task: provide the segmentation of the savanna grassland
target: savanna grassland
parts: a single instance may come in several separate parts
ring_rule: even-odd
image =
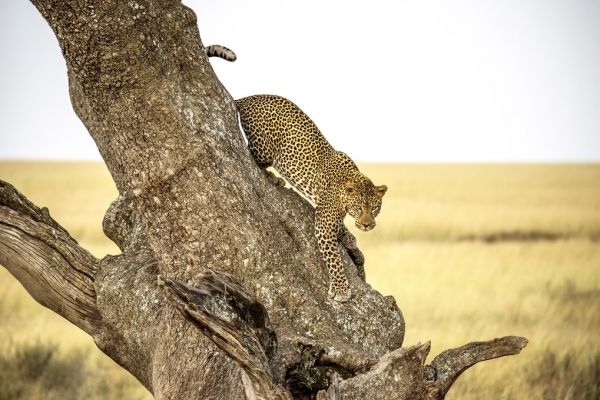
[[[394,295],[407,323],[405,345],[432,340],[432,356],[447,348],[506,335],[522,335],[531,341],[520,355],[486,362],[468,370],[446,397],[450,399],[600,399],[600,165],[379,165],[362,165],[362,170],[378,184],[385,183],[389,188],[375,231],[355,234],[366,257],[367,281],[382,293]],[[91,339],[66,321],[35,303],[6,270],[0,267],[0,399],[150,399],[148,392],[96,348]],[[47,206],[52,214],[81,244],[99,257],[119,250],[102,234],[101,221],[108,204],[116,197],[116,190],[104,166],[96,163],[28,163],[0,162],[0,179],[9,181],[39,206]]]

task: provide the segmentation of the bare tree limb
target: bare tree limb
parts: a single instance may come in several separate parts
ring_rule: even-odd
[[[424,378],[427,383],[427,387],[430,399],[443,399],[455,380],[467,369],[477,363],[488,360],[505,356],[518,354],[528,343],[526,338],[514,336],[505,337],[483,342],[473,342],[458,348],[446,350],[434,358],[430,365],[426,366],[425,371]]]
[[[479,362],[504,356],[517,354],[527,345],[527,340],[521,337],[510,336],[483,342],[473,342],[459,348],[447,350],[436,356],[430,365],[423,366],[430,349],[429,342],[407,348],[401,348],[385,355],[367,372],[344,381],[336,377],[327,391],[321,391],[317,398],[323,400],[381,399],[414,400],[436,400],[443,399],[455,380],[468,368]]]
[[[40,209],[29,201],[10,184],[0,181],[0,263],[12,273],[38,302],[61,315],[88,333],[93,334],[98,330],[100,319],[96,304],[96,294],[94,286],[94,278],[100,262],[82,247],[55,221],[51,217],[46,209]]]

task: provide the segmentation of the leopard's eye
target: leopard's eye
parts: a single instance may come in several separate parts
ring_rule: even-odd
[[[372,204],[372,211],[375,215],[378,214],[381,208],[381,202],[379,201],[373,201]]]
[[[345,193],[348,195],[352,195],[356,192],[356,188],[355,184],[351,182],[347,182],[345,185]]]

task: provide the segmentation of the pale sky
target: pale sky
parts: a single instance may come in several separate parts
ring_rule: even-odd
[[[600,0],[488,0],[448,1],[439,0],[385,1],[184,0],[197,14],[204,44],[222,44],[235,50],[239,60],[232,64],[215,58],[211,61],[223,84],[235,98],[264,93],[283,95],[298,104],[317,124],[332,145],[358,161],[441,162],[445,161],[522,162],[600,161]],[[101,159],[91,138],[73,112],[69,101],[65,64],[51,29],[28,0],[1,0],[0,9],[0,159]]]

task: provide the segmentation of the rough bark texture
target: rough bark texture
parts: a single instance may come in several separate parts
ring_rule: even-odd
[[[108,209],[103,225],[105,233],[122,249],[122,255],[97,260],[84,250],[45,211],[34,206],[8,184],[0,185],[0,262],[12,272],[36,299],[91,334],[99,348],[128,370],[159,399],[314,398],[317,394],[331,398],[400,398],[442,398],[446,391],[422,378],[428,345],[401,349],[405,322],[393,298],[382,296],[363,281],[353,261],[363,257],[351,238],[343,238],[351,256],[344,253],[344,265],[354,292],[352,301],[342,304],[327,299],[327,271],[319,255],[313,229],[313,208],[290,190],[270,184],[249,155],[238,128],[232,99],[217,79],[205,55],[193,12],[175,0],[118,1],[32,0],[56,34],[67,64],[71,97],[76,112],[95,141],[121,194]],[[512,353],[512,349],[469,359],[475,362]],[[458,362],[463,370],[472,364]]]

